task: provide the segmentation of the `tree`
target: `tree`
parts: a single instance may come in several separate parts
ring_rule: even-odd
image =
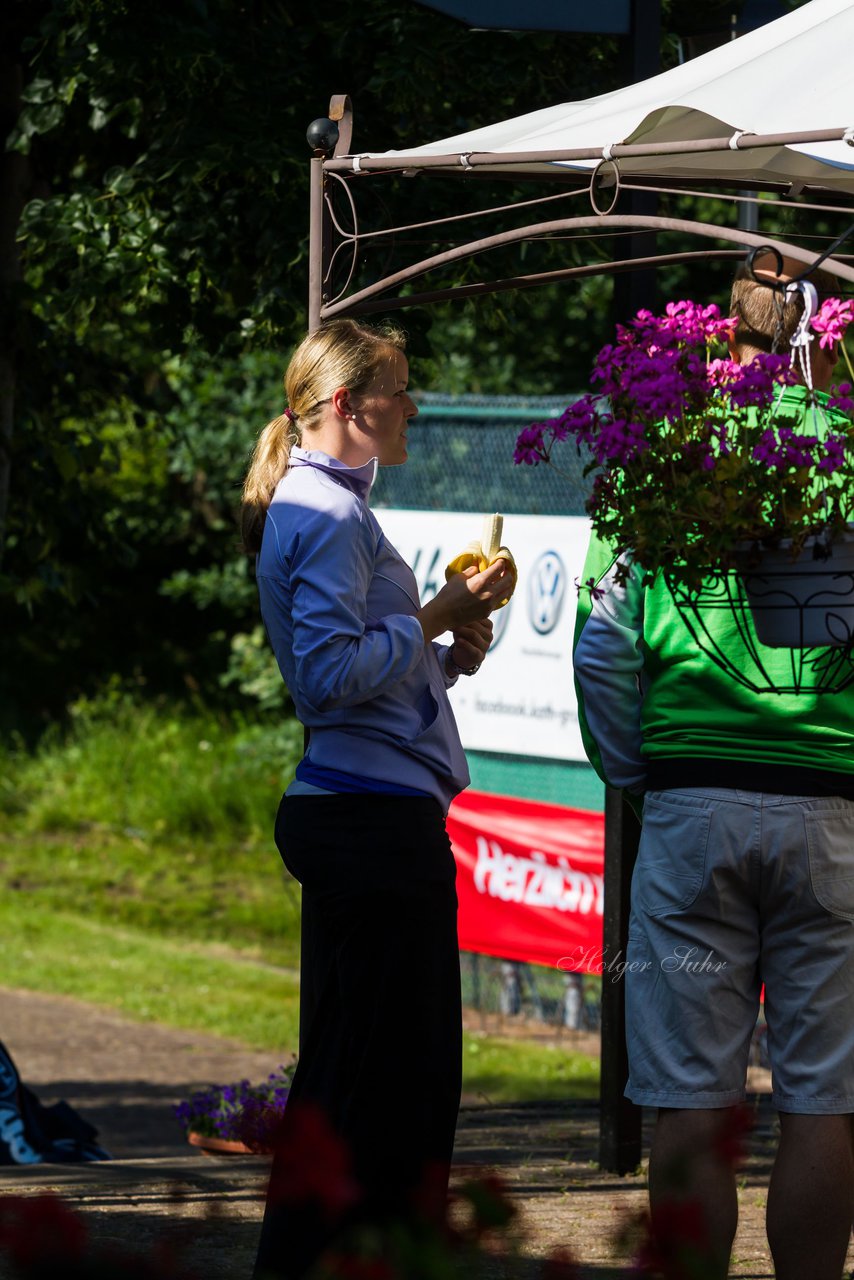
[[[9,130],[0,223],[4,350],[0,363],[0,598],[7,623],[0,645],[5,693],[54,712],[72,692],[116,670],[126,675],[142,667],[155,687],[210,680],[223,666],[230,636],[251,618],[251,587],[232,589],[239,576],[231,520],[248,445],[266,407],[259,387],[259,415],[237,394],[248,420],[242,441],[191,412],[193,377],[221,377],[222,389],[239,387],[244,351],[283,351],[299,336],[305,324],[308,122],[327,110],[329,92],[350,91],[358,108],[356,146],[395,147],[617,85],[616,43],[607,37],[479,34],[405,0],[348,0],[317,14],[290,0],[9,0],[0,32],[12,55],[0,62],[0,106]],[[505,335],[521,302],[506,298],[478,311],[478,324],[491,327],[493,352],[487,360],[474,355],[456,376],[477,376],[483,390],[507,378],[505,348],[533,378],[572,385],[598,335],[590,332],[589,302],[554,291],[538,295],[537,322]],[[419,346],[469,343],[471,330],[458,312],[405,316]],[[423,216],[459,208],[459,184],[410,187],[395,197]],[[211,457],[229,478],[211,483]]]

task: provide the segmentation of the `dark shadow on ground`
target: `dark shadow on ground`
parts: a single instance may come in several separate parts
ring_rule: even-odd
[[[114,1275],[133,1274],[125,1259],[136,1257],[156,1263],[159,1255],[161,1262],[150,1270],[153,1276],[161,1271],[164,1254],[172,1256],[197,1280],[249,1280],[257,1248],[260,1225],[261,1209],[257,1208],[257,1220],[237,1221],[222,1214],[221,1207],[212,1202],[208,1217],[180,1218],[181,1204],[165,1200],[140,1213],[135,1196],[128,1210],[78,1205],[66,1196],[66,1203],[79,1212],[86,1226],[91,1247],[115,1255]],[[0,1255],[0,1280],[19,1280],[19,1276]]]
[[[45,1105],[62,1098],[99,1130],[99,1141],[114,1158],[133,1159],[174,1156],[187,1153],[187,1146],[183,1130],[174,1116],[173,1106],[189,1097],[199,1087],[198,1082],[155,1084],[141,1079],[89,1083],[76,1080],[57,1080],[37,1085],[36,1093]]]

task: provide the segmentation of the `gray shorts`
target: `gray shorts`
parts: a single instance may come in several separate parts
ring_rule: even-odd
[[[782,1112],[824,1114],[854,1113],[854,801],[833,797],[802,797],[719,789],[688,788],[646,794],[641,842],[632,885],[632,910],[625,970],[630,1075],[626,1095],[637,1104],[671,1108],[715,1108],[743,1100],[749,1051],[763,982],[774,1104]]]

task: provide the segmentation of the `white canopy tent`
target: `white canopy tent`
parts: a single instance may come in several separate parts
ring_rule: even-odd
[[[854,191],[854,95],[851,91],[851,54],[854,49],[854,0],[811,0],[784,17],[642,83],[583,101],[559,105],[402,151],[351,153],[352,111],[347,97],[333,99],[330,117],[341,122],[337,142],[316,153],[313,165],[310,324],[335,316],[425,304],[445,298],[523,288],[594,271],[632,269],[633,258],[566,269],[412,293],[412,281],[508,244],[558,236],[647,231],[676,232],[689,239],[718,240],[718,247],[657,256],[647,262],[672,261],[705,253],[730,254],[767,242],[810,264],[818,251],[727,226],[619,212],[620,187],[701,194],[709,189],[743,199],[765,192],[762,208],[804,206],[807,196],[823,214],[850,216]],[[510,205],[414,225],[363,230],[355,204],[360,184],[433,173],[468,181],[482,174],[541,180],[563,195],[515,201]],[[587,216],[530,223],[461,244],[447,233],[476,216],[508,215],[572,195],[583,197],[588,189],[591,209]],[[421,243],[428,230],[438,251],[352,290],[361,250],[393,235],[399,245],[416,229]],[[854,267],[837,258],[826,265],[842,279],[854,283]],[[333,290],[333,276],[349,256],[350,268],[343,286]],[[347,200],[342,212],[332,207],[343,188]],[[440,249],[443,235],[453,248]]]
[[[854,50],[854,3],[850,0],[812,0],[778,20],[646,81],[582,101],[562,104],[403,151],[383,152],[383,158],[416,170],[427,158],[443,167],[476,166],[493,171],[508,164],[534,174],[562,165],[589,170],[602,158],[619,157],[623,174],[713,181],[809,185],[854,194],[854,98],[851,87],[851,61]],[[761,135],[811,135],[809,140],[758,146]],[[716,142],[716,150],[686,151],[684,143]],[[556,159],[556,153],[587,152],[572,159]],[[526,155],[514,163],[505,158]]]

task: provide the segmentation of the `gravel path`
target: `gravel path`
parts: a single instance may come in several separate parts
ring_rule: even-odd
[[[168,1236],[180,1244],[192,1269],[206,1280],[248,1280],[256,1242],[267,1163],[256,1157],[207,1158],[187,1146],[171,1114],[171,1105],[209,1082],[264,1078],[277,1063],[232,1041],[128,1021],[118,1015],[71,999],[0,989],[0,1036],[14,1056],[23,1078],[46,1103],[63,1097],[99,1128],[101,1140],[116,1158],[98,1165],[0,1168],[0,1194],[54,1189],[82,1214],[94,1238],[145,1251]],[[497,1172],[520,1207],[525,1233],[524,1262],[513,1274],[521,1280],[534,1280],[540,1260],[558,1247],[570,1247],[581,1261],[580,1280],[606,1280],[629,1275],[628,1261],[614,1256],[612,1241],[621,1221],[645,1205],[646,1184],[643,1172],[623,1179],[602,1174],[596,1167],[598,1110],[594,1103],[567,1103],[463,1107],[456,1154],[457,1175]],[[772,1280],[773,1273],[764,1237],[764,1206],[776,1121],[765,1094],[756,1094],[757,1123],[740,1186],[741,1221],[731,1276],[754,1280]],[[496,1263],[495,1280],[507,1273]],[[0,1261],[0,1280],[8,1277]]]

